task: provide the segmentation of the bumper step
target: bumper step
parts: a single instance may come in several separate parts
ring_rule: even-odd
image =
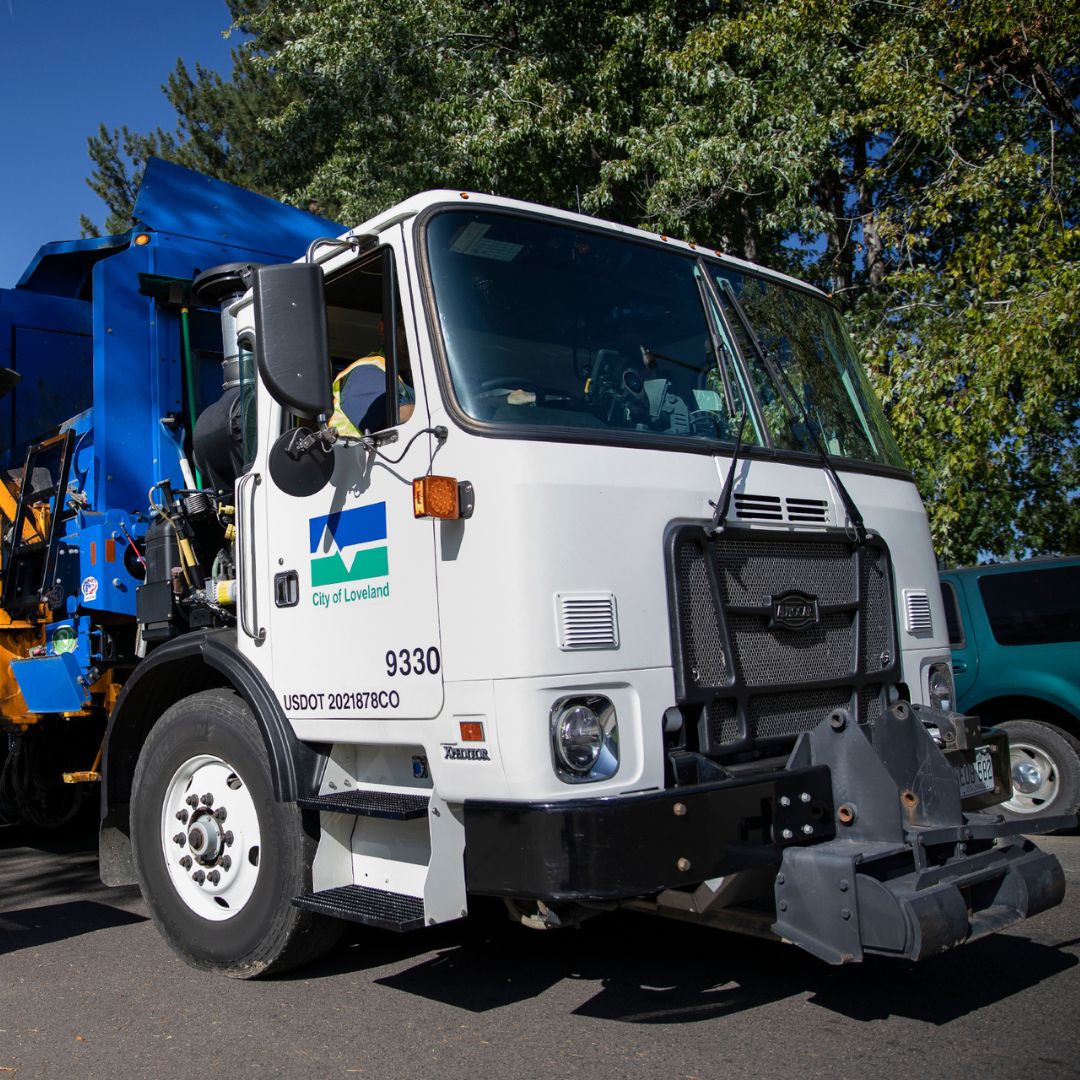
[[[319,796],[299,799],[298,803],[302,808],[323,811],[397,820],[406,820],[426,817],[430,801],[429,796],[403,792],[364,790],[353,790],[334,792]]]
[[[379,928],[402,932],[420,928],[425,924],[423,898],[356,885],[349,885],[296,897],[292,901],[295,906],[318,913]]]

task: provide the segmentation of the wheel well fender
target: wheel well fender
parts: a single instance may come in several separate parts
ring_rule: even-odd
[[[231,687],[248,704],[261,731],[267,749],[275,799],[289,802],[317,792],[329,747],[298,741],[275,695],[258,670],[236,648],[235,635],[225,630],[188,634],[162,645],[140,664],[121,692],[107,725],[103,758],[103,805],[128,801],[138,756],[149,730],[165,710],[181,699],[206,688]]]

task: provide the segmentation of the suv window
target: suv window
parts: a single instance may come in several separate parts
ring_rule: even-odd
[[[955,591],[951,583],[941,581],[941,590],[946,619],[950,647],[961,647],[964,643],[964,631]]]
[[[978,584],[994,638],[1000,645],[1034,645],[1080,640],[1080,567],[1068,566],[989,575],[980,578]]]

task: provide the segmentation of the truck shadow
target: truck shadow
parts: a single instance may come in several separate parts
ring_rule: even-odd
[[[84,934],[146,921],[147,917],[92,900],[80,900],[54,904],[49,904],[0,913],[0,956],[23,949],[36,947],[60,941],[67,941]]]
[[[146,921],[146,916],[129,908],[142,906],[137,887],[108,889],[99,881],[96,842],[96,818],[89,815],[56,832],[40,832],[21,826],[0,827],[0,955],[74,938],[92,932]]]
[[[843,968],[832,968],[791,946],[619,913],[594,920],[581,929],[546,934],[473,922],[429,932],[420,963],[375,980],[376,984],[479,1014],[536,998],[563,982],[599,983],[599,990],[571,1011],[576,1015],[632,1024],[687,1024],[732,1015],[795,996],[859,1022],[899,1016],[941,1026],[1038,984],[1078,964],[1077,958],[1065,951],[1017,936],[1001,934],[918,964],[875,958]],[[362,968],[403,962],[400,937],[374,941],[371,930],[356,936],[359,949],[344,948],[334,959],[304,970],[306,978],[340,975]]]

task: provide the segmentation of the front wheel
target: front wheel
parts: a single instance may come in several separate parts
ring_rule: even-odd
[[[311,890],[311,865],[317,841],[296,804],[275,802],[263,738],[249,709],[231,690],[215,689],[194,694],[169,708],[152,728],[141,752],[134,779],[131,809],[131,839],[139,885],[159,931],[171,947],[193,967],[244,979],[283,970],[314,958],[340,936],[341,924],[293,907],[291,898]]]
[[[1014,720],[996,725],[1008,734],[1013,792],[1011,798],[998,807],[1008,818],[1016,820],[1032,820],[1040,817],[1075,813],[1080,803],[1080,742],[1058,727],[1042,722],[1027,720]]]

